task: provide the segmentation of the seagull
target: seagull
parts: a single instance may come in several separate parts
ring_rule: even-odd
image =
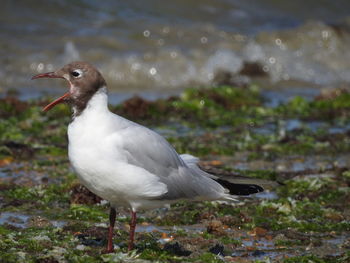
[[[198,165],[198,158],[188,154],[179,155],[171,145],[160,135],[148,128],[124,118],[111,112],[108,108],[107,84],[100,72],[93,66],[86,62],[73,62],[56,71],[35,75],[31,79],[48,78],[63,78],[69,83],[69,91],[43,108],[45,112],[51,109],[59,103],[68,103],[72,109],[72,120],[68,127],[68,155],[71,164],[82,184],[95,194],[110,202],[109,226],[106,253],[113,253],[113,234],[116,216],[116,208],[120,206],[130,208],[131,216],[128,247],[129,252],[134,248],[134,236],[136,225],[136,214],[139,210],[152,209],[167,206],[180,200],[193,201],[235,201],[237,196],[254,194],[263,191],[263,187],[256,184],[244,183],[234,183],[201,170]]]

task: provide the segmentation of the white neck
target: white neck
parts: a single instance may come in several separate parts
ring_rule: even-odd
[[[104,85],[104,87],[100,88],[91,98],[88,102],[86,108],[83,110],[82,115],[87,112],[94,111],[102,112],[104,111],[108,111],[108,100],[107,89]],[[77,110],[73,105],[73,117],[74,119],[77,115]]]

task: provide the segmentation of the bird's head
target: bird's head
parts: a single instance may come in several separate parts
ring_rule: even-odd
[[[32,77],[32,79],[45,78],[61,78],[66,80],[69,84],[69,91],[49,104],[44,107],[43,110],[47,111],[51,109],[56,105],[60,103],[66,102],[70,104],[74,107],[80,112],[86,107],[87,103],[94,94],[101,88],[106,86],[106,82],[100,72],[94,67],[90,64],[86,62],[73,62],[66,65],[60,69],[54,72],[50,72],[36,75]]]

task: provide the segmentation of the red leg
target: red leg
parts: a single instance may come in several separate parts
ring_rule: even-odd
[[[131,212],[131,220],[130,225],[129,240],[128,251],[131,251],[134,247],[134,237],[136,225],[136,212],[132,211]]]
[[[108,236],[107,253],[112,253],[114,249],[113,248],[113,235],[115,222],[116,216],[116,211],[112,206],[110,209],[109,221],[110,221]]]

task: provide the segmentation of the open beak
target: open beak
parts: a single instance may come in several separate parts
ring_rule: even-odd
[[[44,112],[48,111],[54,107],[56,105],[60,103],[63,103],[66,98],[70,96],[70,95],[69,91],[62,96],[58,98],[49,104],[44,107],[43,110]],[[58,75],[54,72],[49,72],[47,73],[39,74],[32,77],[31,79],[46,78],[60,78],[65,79],[65,78],[59,75]]]

